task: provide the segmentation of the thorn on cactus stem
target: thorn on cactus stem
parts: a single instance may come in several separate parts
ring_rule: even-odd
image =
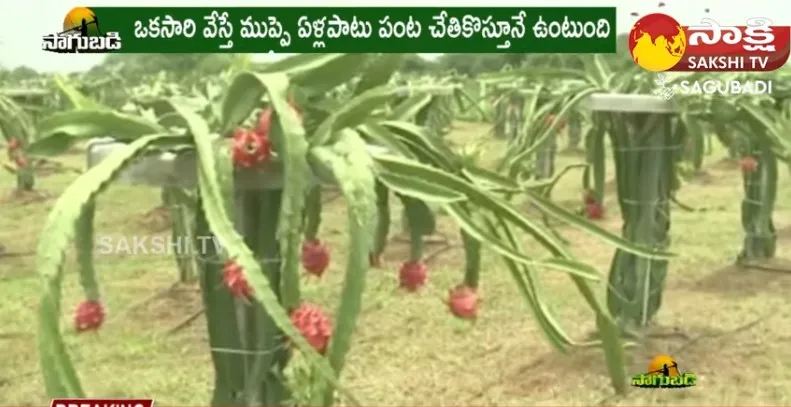
[[[75,311],[74,318],[74,324],[77,332],[84,332],[94,330],[96,330],[102,326],[105,318],[105,311],[103,305],[98,300],[86,300],[79,303]]]

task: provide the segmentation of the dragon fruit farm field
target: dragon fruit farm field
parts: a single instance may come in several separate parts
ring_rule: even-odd
[[[411,265],[413,227],[405,218],[402,201],[391,195],[391,223],[385,248],[368,270],[353,342],[340,383],[364,405],[591,405],[595,403],[629,405],[731,405],[782,404],[791,402],[791,356],[790,263],[786,260],[791,242],[791,191],[786,170],[780,170],[774,218],[777,250],[774,259],[735,266],[745,237],[741,214],[745,191],[742,171],[751,171],[752,163],[741,163],[715,142],[698,170],[685,172],[672,204],[671,250],[674,254],[664,285],[661,309],[647,328],[623,336],[626,370],[630,375],[644,373],[653,356],[672,355],[681,370],[697,375],[696,387],[670,391],[633,388],[620,396],[614,395],[598,339],[595,317],[566,273],[542,267],[530,268],[533,297],[525,297],[496,248],[482,244],[479,283],[473,297],[459,288],[465,274],[465,242],[453,217],[459,214],[431,204],[437,227],[423,236],[422,261]],[[66,346],[87,395],[113,397],[153,397],[161,405],[205,405],[212,397],[214,374],[199,276],[185,274],[173,252],[180,241],[171,233],[179,215],[163,202],[161,188],[114,184],[97,199],[93,226],[95,275],[101,286],[102,310],[92,310],[85,302],[75,250],[69,250],[64,264],[60,323]],[[37,167],[33,191],[17,192],[15,173],[0,172],[3,195],[0,205],[0,342],[0,404],[21,406],[49,404],[41,369],[38,324],[42,282],[36,271],[41,230],[58,196],[77,178],[85,163],[84,146],[79,145]],[[349,241],[347,234],[347,205],[338,187],[326,186],[320,192],[322,218],[315,245],[305,244],[302,254],[301,295],[319,309],[336,310],[342,297]],[[585,153],[563,147],[568,135],[561,131],[552,176],[569,167],[553,187],[549,199],[563,209],[617,236],[623,224],[611,157],[606,158],[606,179],[594,210],[581,182]],[[592,233],[545,217],[537,203],[514,197],[511,206],[558,237],[565,247],[607,281],[615,248]],[[478,166],[494,170],[509,141],[492,135],[490,124],[456,120],[444,140],[454,150],[479,143]],[[564,355],[548,341],[526,298],[543,302],[568,340]],[[542,255],[532,236],[517,236],[519,251],[540,260]],[[294,394],[307,385],[296,372],[289,372]],[[221,283],[209,290],[228,290]]]

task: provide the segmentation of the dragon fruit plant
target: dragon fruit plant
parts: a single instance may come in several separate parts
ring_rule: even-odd
[[[656,255],[583,221],[509,177],[465,163],[436,134],[414,122],[416,112],[429,105],[434,95],[453,93],[456,89],[445,85],[401,86],[389,83],[402,54],[315,54],[291,56],[269,65],[261,72],[239,71],[230,82],[219,106],[203,112],[180,104],[178,99],[161,100],[162,109],[155,118],[126,114],[101,108],[87,108],[53,114],[39,124],[43,142],[55,145],[51,137],[86,139],[112,134],[127,145],[85,172],[64,191],[53,207],[41,234],[36,261],[43,285],[39,310],[39,352],[46,390],[50,397],[82,397],[86,394],[66,349],[60,327],[62,270],[65,254],[72,240],[76,241],[80,281],[88,305],[80,307],[78,329],[99,329],[106,315],[93,263],[93,218],[96,198],[130,164],[143,155],[165,151],[195,156],[197,176],[194,211],[194,236],[212,236],[224,250],[215,254],[213,245],[196,258],[211,348],[240,350],[236,352],[211,352],[215,376],[211,406],[286,405],[292,390],[283,375],[297,352],[314,374],[315,384],[308,393],[309,405],[333,405],[339,398],[348,404],[361,404],[339,381],[354,336],[368,269],[383,249],[389,223],[389,196],[391,192],[407,203],[410,231],[414,236],[404,285],[418,288],[427,281],[420,237],[434,226],[425,224],[428,204],[439,205],[460,228],[467,262],[463,279],[449,292],[448,307],[456,317],[470,319],[478,316],[481,247],[485,246],[500,256],[552,345],[563,351],[573,344],[548,311],[535,287],[538,269],[566,272],[594,311],[614,382],[626,382],[617,325],[594,290],[602,287],[597,270],[575,258],[561,239],[511,205],[501,194],[524,193],[532,203],[556,218],[589,229],[604,240],[641,255]],[[347,201],[348,257],[338,308],[334,313],[301,296],[302,269],[315,275],[326,272],[331,257],[325,243],[318,238],[320,207],[316,202],[318,181],[336,183]],[[518,234],[531,235],[552,256],[547,260],[524,255]],[[323,99],[340,84],[350,88],[347,99],[331,102]],[[267,177],[274,177],[279,182],[260,184]]]
[[[713,109],[721,119],[719,125],[732,129],[734,133],[744,135],[740,145],[743,155],[739,163],[742,175],[744,196],[741,206],[741,222],[745,235],[740,253],[737,258],[737,263],[744,262],[764,261],[773,258],[776,254],[777,238],[773,215],[777,198],[780,159],[785,161],[787,156],[787,129],[791,119],[791,99],[789,90],[785,87],[762,101],[763,105],[757,105],[749,98],[741,97],[726,101],[717,100]]]
[[[778,155],[784,160],[788,157],[789,90],[785,88],[773,95],[745,95],[733,98],[693,95],[675,95],[672,104],[637,103],[651,100],[650,89],[655,87],[655,78],[644,74],[620,75],[619,63],[598,55],[560,57],[574,67],[563,73],[560,82],[554,71],[550,76],[539,75],[527,68],[496,76],[500,79],[515,82],[539,79],[543,84],[534,86],[536,94],[548,89],[556,101],[554,105],[535,103],[531,113],[538,118],[550,111],[559,119],[558,106],[562,104],[564,110],[578,109],[576,102],[596,93],[604,100],[617,100],[611,96],[617,94],[632,103],[631,110],[624,104],[591,103],[590,127],[585,137],[587,164],[583,180],[583,189],[592,191],[585,198],[585,216],[591,219],[602,218],[605,174],[605,139],[609,138],[614,164],[618,206],[623,221],[622,238],[647,249],[665,253],[670,246],[671,204],[681,185],[678,163],[691,159],[693,168],[700,168],[705,149],[706,129],[710,124],[720,135],[726,129],[734,134],[750,135],[752,148],[737,148],[748,156],[742,162],[746,196],[742,206],[742,221],[746,236],[741,258],[766,258],[774,256],[775,236],[772,216],[776,195]],[[622,331],[642,330],[650,324],[661,308],[663,292],[670,264],[668,256],[647,256],[619,246],[611,262],[607,300],[609,314],[616,318]],[[507,167],[518,167],[549,134],[545,131],[537,131],[536,137],[527,138],[523,143],[509,145],[504,161]],[[753,79],[752,74],[735,73],[735,79]],[[689,145],[693,153],[685,156],[684,145]],[[742,141],[731,139],[731,147],[735,148]],[[487,75],[482,75],[481,80],[492,79]]]
[[[16,175],[16,188],[20,191],[32,191],[35,186],[35,174],[32,161],[27,147],[32,142],[35,135],[35,127],[31,117],[15,102],[7,96],[0,95],[0,134],[5,137],[5,145],[8,162],[4,164],[5,169],[12,172]]]

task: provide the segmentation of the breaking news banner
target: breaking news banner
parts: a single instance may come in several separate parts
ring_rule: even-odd
[[[296,8],[274,7],[249,8],[175,7],[77,7],[64,20],[64,27],[43,38],[43,49],[50,52],[69,53],[325,53],[335,52],[358,53],[374,50],[390,53],[614,53],[616,49],[616,9],[612,7],[565,8],[561,7],[532,8],[494,7],[417,8],[397,7],[302,7]]]
[[[83,399],[63,398],[61,399],[53,399],[49,407],[153,407],[154,399]]]

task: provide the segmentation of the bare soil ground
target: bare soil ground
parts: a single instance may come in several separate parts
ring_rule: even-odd
[[[561,355],[548,346],[504,267],[492,253],[485,253],[482,292],[485,299],[481,318],[473,325],[453,320],[442,301],[447,290],[461,280],[464,266],[456,227],[446,217],[439,217],[440,230],[452,246],[436,254],[430,262],[430,286],[413,296],[397,290],[396,271],[407,252],[407,244],[394,241],[388,248],[382,269],[371,271],[356,338],[343,382],[367,405],[399,406],[412,405],[678,405],[788,405],[791,401],[791,312],[789,296],[791,274],[732,267],[743,238],[738,207],[743,196],[739,168],[723,164],[724,150],[707,158],[705,181],[691,180],[682,188],[678,200],[691,207],[712,209],[692,212],[674,208],[672,230],[673,251],[679,255],[671,264],[662,310],[657,318],[658,330],[670,333],[639,344],[629,352],[632,373],[643,373],[651,357],[662,352],[675,356],[681,370],[698,374],[698,386],[683,390],[633,390],[625,397],[612,397],[600,349],[579,348]],[[209,399],[213,376],[202,318],[175,333],[170,332],[201,308],[195,287],[171,287],[178,276],[173,258],[164,255],[97,255],[96,263],[110,313],[105,327],[99,333],[78,336],[70,330],[71,309],[81,298],[72,260],[65,267],[63,322],[70,350],[87,392],[97,396],[153,396],[160,405],[205,405]],[[43,389],[35,342],[36,312],[40,283],[35,272],[35,251],[38,235],[53,199],[28,204],[11,200],[0,205],[0,241],[13,256],[0,257],[0,403],[7,405],[48,405]],[[141,216],[160,203],[157,189],[116,185],[103,195],[98,204],[97,235],[126,236],[161,234],[140,223]],[[321,237],[332,244],[333,262],[324,280],[305,283],[304,296],[333,310],[337,302],[346,250],[344,203],[342,197],[327,204]],[[568,333],[581,342],[593,329],[592,315],[566,275],[547,270],[543,280],[543,294]],[[613,248],[577,229],[558,227],[579,256],[607,274]],[[777,269],[787,268],[791,241],[791,206],[788,176],[783,170],[774,220],[779,231]],[[574,210],[581,200],[580,171],[574,171],[560,183],[552,198]],[[482,125],[459,123],[450,137],[459,144],[482,138],[488,130]],[[622,223],[610,183],[603,226],[617,233]],[[76,176],[65,171],[39,180],[41,189],[60,193]],[[488,143],[484,161],[493,162],[504,150],[502,141]],[[68,166],[81,166],[82,152],[76,151],[61,159]],[[560,154],[558,168],[584,159],[579,154]],[[14,179],[0,171],[0,184],[10,189]],[[399,211],[395,209],[394,232],[400,229]],[[428,247],[429,255],[445,246],[439,244]],[[536,245],[525,238],[526,251]]]

